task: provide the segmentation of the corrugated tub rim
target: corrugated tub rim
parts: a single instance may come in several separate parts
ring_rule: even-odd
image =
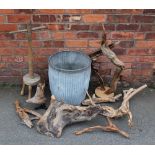
[[[91,62],[92,62],[89,56],[87,55],[82,52],[78,51],[63,51],[59,52],[58,52],[54,54],[49,57],[48,62],[49,66],[52,67],[52,68],[57,70],[67,72],[65,71],[70,72],[75,72],[84,70],[90,67],[91,66]],[[88,66],[78,69],[72,70],[64,69],[56,67],[55,68],[55,64],[54,66],[50,61],[51,58],[60,53],[64,53],[62,52],[67,52],[70,53],[68,52],[72,53],[76,53],[74,52],[79,53],[87,58],[88,58],[89,62]]]

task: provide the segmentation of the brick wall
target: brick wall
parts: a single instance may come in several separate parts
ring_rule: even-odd
[[[122,80],[133,83],[143,82],[152,82],[155,71],[155,10],[116,10],[112,9],[104,10],[43,10],[8,10],[0,10],[0,83],[4,82],[9,83],[15,82],[20,83],[23,75],[27,72],[27,58],[28,46],[25,33],[8,34],[4,32],[19,30],[25,28],[27,22],[31,20],[34,27],[36,26],[47,25],[48,29],[33,32],[33,50],[35,54],[34,63],[36,73],[37,72],[47,74],[47,68],[48,66],[47,61],[49,56],[56,52],[63,50],[80,50],[86,53],[90,53],[99,47],[102,34],[102,25],[103,23],[109,40],[120,41],[120,43],[113,49],[121,60],[125,62],[126,69],[122,75]],[[102,55],[97,61],[96,66],[103,74],[110,78],[113,73],[115,67]]]

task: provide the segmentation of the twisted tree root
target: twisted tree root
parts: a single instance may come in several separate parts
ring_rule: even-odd
[[[107,117],[108,125],[107,126],[103,126],[99,125],[91,127],[85,128],[79,131],[77,131],[76,130],[75,135],[80,135],[85,133],[94,131],[99,129],[100,130],[108,132],[116,132],[127,138],[129,138],[128,132],[127,134],[125,131],[124,131],[120,129],[114,124],[112,122],[110,119],[110,118]]]
[[[30,128],[34,127],[33,126],[32,122],[29,116],[20,105],[20,104],[19,100],[16,100],[15,103],[16,111],[18,115],[24,124]]]

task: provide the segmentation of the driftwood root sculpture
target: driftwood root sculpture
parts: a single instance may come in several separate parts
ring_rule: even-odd
[[[63,128],[67,125],[70,124],[77,122],[86,121],[88,121],[92,119],[97,116],[100,112],[100,110],[98,106],[93,106],[85,107],[75,106],[56,101],[57,100],[51,99],[51,103],[49,107],[45,113],[38,122],[37,125],[37,129],[39,132],[47,135],[50,136],[60,137],[62,133]]]
[[[39,83],[37,86],[36,92],[34,96],[34,97],[31,98],[25,101],[28,103],[38,104],[40,104],[38,105],[43,104],[46,102],[45,94],[44,96],[45,83]]]
[[[104,32],[101,44],[101,48],[97,51],[96,51],[89,55],[92,60],[92,67],[95,73],[101,82],[102,89],[100,90],[103,90],[103,96],[104,94],[108,95],[115,92],[117,88],[117,84],[120,78],[120,76],[125,67],[124,63],[123,63],[111,49],[114,47],[114,43],[109,43],[106,39],[106,35]],[[110,88],[105,91],[104,90],[105,86],[104,85],[103,80],[101,76],[97,70],[93,67],[93,65],[98,57],[102,55],[102,54],[106,56],[116,67],[116,70],[115,71],[112,79]],[[101,97],[100,95],[99,97]]]
[[[109,125],[107,126],[96,126],[83,129],[80,131],[75,132],[76,135],[80,135],[87,132],[93,131],[97,129],[100,129],[104,131],[112,131],[117,132],[124,136],[128,138],[129,137],[127,133],[121,130],[115,125],[114,125],[110,119],[111,118],[115,118],[122,117],[126,115],[128,116],[128,126],[131,127],[133,126],[133,121],[132,119],[133,117],[129,107],[129,100],[135,95],[147,87],[146,83],[145,85],[142,86],[136,89],[131,88],[128,90],[123,91],[124,95],[123,101],[121,105],[118,109],[114,109],[113,107],[107,106],[102,106],[100,107],[101,111],[100,115],[106,116],[108,120]]]
[[[107,118],[108,124],[107,126],[98,126],[90,127],[83,129],[80,131],[76,131],[75,134],[78,135],[99,129],[105,131],[117,132],[123,136],[128,138],[129,136],[126,132],[120,129],[114,124],[112,123],[111,119],[121,117],[127,115],[128,117],[128,126],[132,126],[133,122],[132,121],[132,114],[129,107],[129,100],[135,95],[147,87],[147,85],[144,85],[136,89],[130,88],[132,89],[126,90],[124,91],[124,95],[122,105],[117,109],[112,108],[114,107],[97,105],[93,102],[93,98],[88,101],[89,106],[75,106],[56,101],[56,99],[52,97],[51,102],[48,108],[44,114],[42,115],[32,110],[27,109],[25,108],[21,108],[19,105],[19,101],[16,101],[16,110],[19,115],[19,116],[28,127],[34,126],[33,125],[30,118],[28,114],[34,115],[38,121],[36,124],[37,130],[37,131],[41,133],[49,136],[60,137],[65,126],[74,123],[85,121],[89,121],[96,117],[96,116],[101,115]]]

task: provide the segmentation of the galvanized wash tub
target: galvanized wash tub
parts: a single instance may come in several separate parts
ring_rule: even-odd
[[[85,54],[81,52],[67,51],[62,51],[64,52],[59,52],[49,57],[49,68],[48,70],[50,87],[51,93],[56,97],[58,101],[63,101],[63,102],[75,105],[79,105],[85,98],[86,94],[86,90],[88,89],[90,79],[91,69],[91,61],[89,57]]]

